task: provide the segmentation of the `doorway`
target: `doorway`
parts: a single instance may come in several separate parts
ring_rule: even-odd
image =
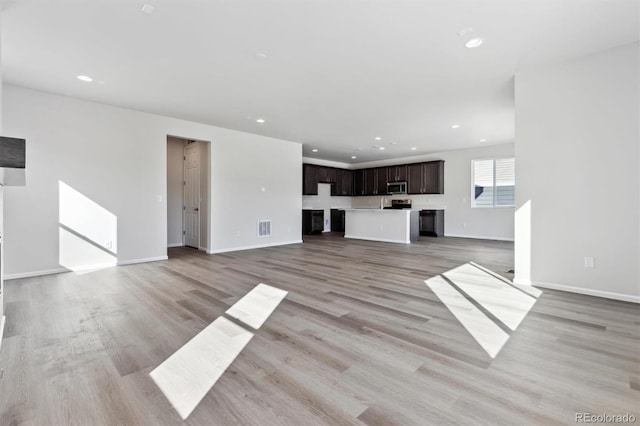
[[[172,136],[167,136],[167,247],[178,247],[182,246],[194,248],[204,251],[208,251],[209,209],[209,154],[210,146],[208,142]]]

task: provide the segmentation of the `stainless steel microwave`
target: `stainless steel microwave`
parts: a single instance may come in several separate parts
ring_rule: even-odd
[[[394,194],[406,194],[407,192],[407,183],[405,182],[395,182],[391,183],[387,183],[387,193]]]

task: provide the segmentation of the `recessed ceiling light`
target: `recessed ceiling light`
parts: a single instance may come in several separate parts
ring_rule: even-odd
[[[317,150],[319,149],[312,149],[312,153],[313,151],[314,153],[319,151]]]
[[[417,150],[417,148],[416,147],[412,147],[411,150]]]
[[[451,125],[451,129],[455,129],[460,128],[460,125],[456,124],[452,124],[454,125]]]
[[[378,141],[382,139],[381,137],[375,137],[374,139]]]
[[[92,82],[93,80],[92,78],[84,75],[78,75],[77,78],[78,79],[85,82]]]
[[[385,147],[379,147],[379,150],[385,150]]]
[[[265,60],[267,59],[267,55],[263,53],[258,53],[254,56],[256,60]]]
[[[478,37],[475,37],[466,42],[465,45],[468,48],[474,48],[478,47],[483,44],[483,39]]]
[[[144,4],[141,9],[142,12],[148,14],[152,14],[155,8],[152,5],[148,4]]]
[[[351,156],[351,159],[355,159],[358,157],[354,156]]]
[[[260,123],[265,123],[265,120],[261,118],[259,118],[255,120],[257,121],[255,122]]]
[[[481,139],[478,141],[482,142],[486,142],[488,140],[486,139]]]

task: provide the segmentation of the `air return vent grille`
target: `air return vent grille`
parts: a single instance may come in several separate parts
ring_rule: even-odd
[[[259,221],[258,222],[258,236],[261,237],[267,237],[272,235],[271,226],[271,221],[269,220],[261,220]]]

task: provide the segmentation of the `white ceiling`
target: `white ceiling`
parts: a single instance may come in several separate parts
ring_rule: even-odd
[[[6,5],[2,15],[2,74],[6,82],[80,98],[304,143],[304,155],[343,162],[360,162],[514,141],[514,107],[513,78],[517,69],[587,54],[639,40],[638,0],[365,0],[147,0],[156,10],[150,15],[140,12],[145,0],[18,0]],[[467,50],[463,44],[473,35],[484,38],[482,47]],[[75,78],[81,73],[95,78],[93,83],[83,83]],[[472,27],[475,33],[458,37],[458,31]],[[258,52],[268,55],[266,60],[255,59]],[[265,118],[265,124],[256,123],[256,118]],[[384,152],[373,146],[386,146]]]

